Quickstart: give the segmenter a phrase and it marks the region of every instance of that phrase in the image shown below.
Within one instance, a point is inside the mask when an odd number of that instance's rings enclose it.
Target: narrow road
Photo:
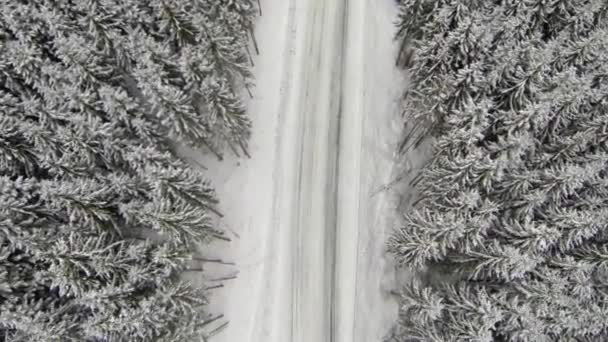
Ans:
[[[292,219],[294,258],[292,262],[292,336],[290,340],[294,342],[317,341],[330,341],[333,335],[333,319],[336,319],[333,302],[335,266],[336,202],[337,196],[336,176],[339,136],[342,66],[342,51],[344,36],[345,1],[312,0],[306,16],[307,24],[304,28],[304,51],[306,56],[302,63],[299,103],[293,114],[299,119],[298,130],[298,151],[295,156],[298,164],[297,181],[290,190],[295,199],[294,205],[296,209]]]
[[[294,25],[295,33],[291,56],[286,67],[287,84],[277,140],[279,173],[275,192],[274,225],[276,236],[274,249],[282,259],[268,286],[277,290],[267,295],[275,296],[275,320],[278,340],[295,342],[328,341],[352,342],[354,293],[356,266],[357,221],[352,219],[358,215],[357,200],[358,196],[361,113],[357,107],[358,95],[351,93],[360,89],[351,85],[344,88],[345,72],[354,62],[345,63],[348,41],[358,38],[347,34],[347,24],[353,19],[346,0],[298,0],[294,4],[297,15]],[[357,78],[346,78],[356,83]],[[343,112],[344,108],[350,109],[349,113]]]
[[[379,341],[394,321],[397,308],[385,290],[395,288],[390,285],[391,267],[384,259],[385,227],[392,226],[390,196],[383,194],[371,197],[370,193],[390,181],[393,164],[392,152],[399,136],[400,124],[393,129],[393,116],[398,115],[395,100],[401,93],[401,80],[393,62],[392,21],[396,10],[394,1],[358,0],[261,0],[264,14],[255,27],[261,54],[254,57],[257,86],[254,97],[248,105],[254,124],[251,145],[253,158],[245,160],[235,158],[221,162],[203,159],[213,173],[213,181],[222,197],[222,208],[229,213],[222,222],[235,236],[229,249],[223,243],[215,247],[219,255],[238,264],[239,277],[215,292],[211,302],[213,312],[225,312],[229,327],[214,338],[214,342],[360,342]],[[204,253],[216,255],[206,245]]]

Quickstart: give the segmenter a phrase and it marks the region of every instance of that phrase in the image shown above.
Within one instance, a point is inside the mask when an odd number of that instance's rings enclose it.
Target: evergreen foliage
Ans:
[[[413,133],[404,137],[401,147],[402,153],[431,136],[434,156],[412,182],[421,196],[405,217],[405,222],[390,239],[389,248],[401,265],[415,268],[424,276],[407,285],[401,294],[400,318],[392,337],[393,341],[604,341],[608,340],[608,138],[608,3],[604,0],[401,0],[397,38],[402,44],[402,54],[410,50],[412,85],[405,97],[405,112]]]
[[[0,0],[0,341],[185,341],[208,336],[207,325],[216,319],[206,311],[206,292],[179,279],[180,272],[191,267],[193,245],[224,237],[212,221],[217,203],[214,191],[202,174],[175,156],[173,143],[185,143],[195,147],[205,147],[219,156],[228,147],[237,153],[246,152],[251,127],[239,94],[252,84],[247,48],[256,9],[251,0],[59,0]]]

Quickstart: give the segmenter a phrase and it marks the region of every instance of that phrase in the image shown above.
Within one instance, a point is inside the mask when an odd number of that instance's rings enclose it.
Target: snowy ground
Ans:
[[[218,243],[201,253],[237,263],[237,267],[214,265],[214,273],[231,276],[238,269],[238,278],[227,282],[225,287],[215,290],[211,309],[225,314],[230,323],[214,340],[220,342],[255,342],[320,341],[357,342],[380,341],[396,318],[397,306],[387,292],[394,287],[394,268],[383,255],[386,235],[394,225],[397,199],[390,190],[380,190],[394,177],[393,153],[399,132],[398,99],[405,83],[401,72],[394,67],[395,48],[392,39],[395,6],[392,0],[331,1],[323,0],[262,0],[263,17],[257,22],[256,31],[261,53],[255,60],[256,92],[248,107],[254,124],[250,159],[229,158],[220,163],[191,151],[187,153],[208,167],[220,198],[222,211],[228,215],[221,222],[232,234],[232,243]]]

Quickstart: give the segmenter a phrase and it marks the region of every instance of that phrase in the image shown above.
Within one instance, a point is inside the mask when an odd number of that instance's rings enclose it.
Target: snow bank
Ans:
[[[248,103],[248,112],[253,122],[253,130],[250,145],[251,159],[240,158],[227,154],[222,162],[193,150],[182,151],[185,155],[208,168],[206,173],[216,188],[220,202],[220,209],[225,215],[219,224],[228,231],[231,242],[216,242],[201,249],[200,254],[236,263],[236,266],[211,264],[204,264],[208,268],[213,268],[213,277],[230,276],[238,272],[238,278],[224,282],[225,287],[213,290],[211,301],[212,312],[223,313],[229,325],[213,338],[215,342],[262,341],[252,336],[259,327],[266,326],[264,309],[273,299],[258,296],[265,283],[262,277],[267,260],[273,259],[272,250],[265,248],[271,232],[273,200],[273,181],[276,152],[275,136],[279,119],[279,100],[283,91],[283,65],[289,50],[287,46],[289,14],[289,1],[279,0],[262,0],[262,16],[258,19],[255,32],[260,51],[260,56],[254,56],[256,87],[253,92],[254,96]]]
[[[407,77],[404,71],[397,68],[395,62],[398,47],[393,40],[397,10],[395,2],[388,0],[366,0],[363,40],[365,54],[363,74],[365,87],[363,94],[364,111],[361,168],[360,202],[357,256],[357,269],[353,342],[381,341],[387,334],[397,318],[398,310],[396,298],[391,294],[408,275],[405,270],[396,270],[390,255],[386,254],[386,241],[392,230],[400,224],[399,213],[410,204],[414,194],[412,190],[404,186],[426,160],[428,153],[428,146],[422,146],[399,158],[395,155],[402,132],[403,119],[401,113],[400,99],[407,85]]]

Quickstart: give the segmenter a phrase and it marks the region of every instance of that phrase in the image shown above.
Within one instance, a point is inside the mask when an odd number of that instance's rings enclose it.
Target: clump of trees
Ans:
[[[206,149],[221,157],[226,149],[246,154],[251,125],[239,94],[251,87],[249,42],[252,37],[252,22],[258,10],[252,0],[88,0],[84,1],[66,0],[0,0],[0,341],[185,341],[204,338],[214,333],[209,324],[219,319],[206,311],[208,289],[195,287],[180,279],[180,272],[193,269],[199,259],[192,254],[193,245],[227,237],[212,223],[219,213],[214,190],[201,173],[178,158],[173,149],[177,142]]]
[[[390,340],[398,341],[608,341],[608,2],[601,0],[492,0],[401,0],[397,38],[402,44],[399,64],[409,59],[412,85],[405,95],[405,116],[411,131],[405,136],[400,147],[403,153],[429,137],[433,145],[433,158],[411,182],[421,195],[405,215],[404,224],[390,238],[389,249],[401,265],[418,269],[420,276],[402,289],[399,321]]]

